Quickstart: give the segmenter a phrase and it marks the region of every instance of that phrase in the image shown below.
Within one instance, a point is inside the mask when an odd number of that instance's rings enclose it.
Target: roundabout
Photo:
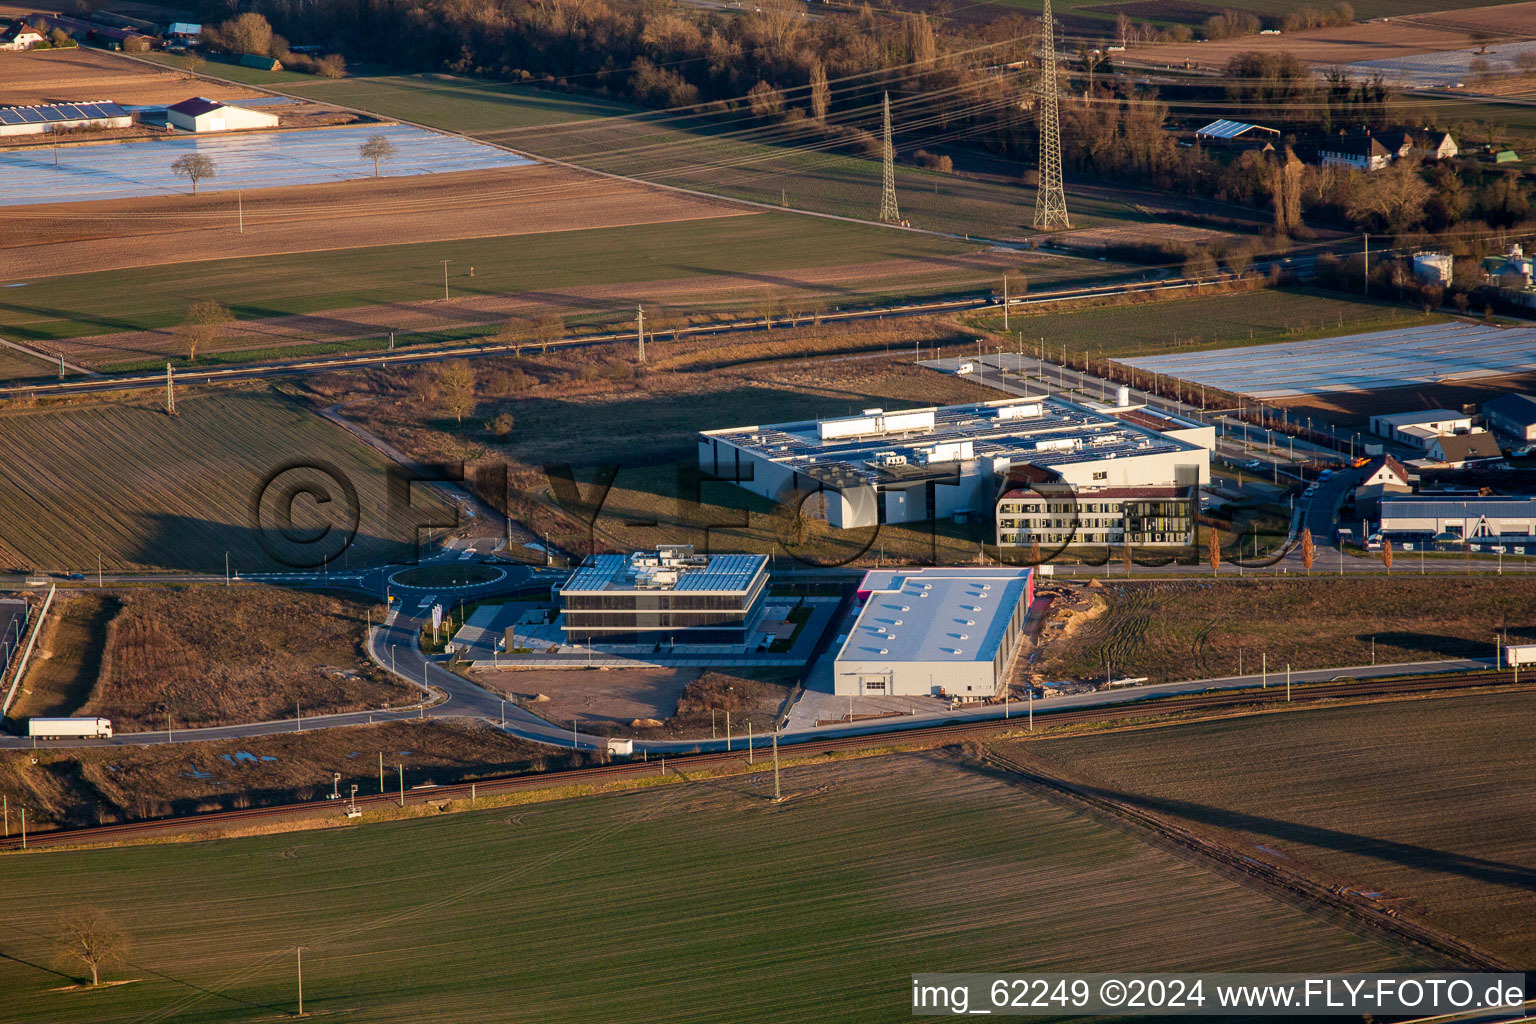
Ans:
[[[508,577],[507,570],[498,567],[476,564],[442,564],[417,566],[396,571],[388,577],[388,585],[397,590],[440,591],[468,590],[500,582]]]

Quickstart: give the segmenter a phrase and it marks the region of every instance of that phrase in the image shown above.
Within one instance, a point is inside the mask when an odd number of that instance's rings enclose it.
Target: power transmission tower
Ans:
[[[168,415],[176,415],[174,388],[174,371],[171,363],[167,361],[166,368],[166,411]]]
[[[1063,188],[1054,23],[1049,0],[1044,0],[1041,28],[1041,46],[1038,52],[1041,62],[1038,86],[1040,97],[1038,116],[1039,138],[1039,162],[1037,196],[1032,226],[1039,229],[1071,228]]]
[[[882,146],[883,180],[882,196],[878,220],[885,223],[900,223],[900,218],[895,191],[893,138],[888,93],[884,93],[883,102],[883,142]]]
[[[645,333],[643,305],[637,307],[637,332],[638,362],[643,364],[646,360],[645,347]]]

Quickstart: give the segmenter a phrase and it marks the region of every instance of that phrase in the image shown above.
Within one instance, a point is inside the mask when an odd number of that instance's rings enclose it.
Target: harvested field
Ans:
[[[1536,708],[1527,692],[1317,709],[1028,743],[1023,749],[1070,780],[1084,781],[1114,799],[1181,823],[1257,859],[1368,895],[1409,921],[1423,921],[1523,965],[1536,958],[1536,936],[1528,926],[1536,907],[1536,842],[1530,808],[1536,804],[1536,783],[1529,768],[1536,754]]]
[[[204,80],[176,70],[162,70],[94,48],[82,47],[68,50],[9,53],[0,64],[0,95],[8,105],[27,105],[76,100],[108,100],[127,105],[153,105],[175,103],[197,95],[226,102],[268,95],[260,90]]]
[[[111,402],[0,413],[0,444],[7,453],[0,467],[0,563],[6,569],[95,570],[98,553],[106,570],[160,568],[224,572],[227,557],[234,572],[316,567],[327,556],[338,557],[337,568],[414,557],[416,528],[445,515],[434,491],[417,495],[410,510],[390,507],[387,492],[388,463],[341,429],[276,391],[257,389],[178,395],[176,418],[153,406]],[[315,548],[282,540],[283,517],[266,502],[258,515],[252,508],[271,475],[296,463],[326,468],[285,472],[281,485],[311,484],[334,499],[327,509],[304,500],[296,503],[291,530],[333,529]],[[354,507],[338,480],[348,480],[357,492]]]
[[[426,241],[506,236],[648,224],[747,213],[740,208],[545,166],[249,190],[242,194],[239,211],[230,196],[217,194],[0,208],[0,278],[23,275],[34,278],[165,264],[396,244],[403,237]]]
[[[342,796],[356,783],[360,794],[379,793],[378,756],[383,753],[387,769],[385,784],[390,791],[398,787],[398,765],[405,766],[406,786],[566,766],[567,758],[546,748],[524,743],[488,726],[424,720],[192,744],[154,744],[106,749],[39,750],[37,765],[31,764],[32,752],[0,751],[0,788],[13,808],[24,804],[39,826],[80,826],[319,799],[330,792],[332,772],[343,773]]]
[[[1139,970],[1384,970],[1429,966],[1380,940],[1356,934],[940,755],[916,754],[783,770],[787,801],[773,806],[767,773],[653,787],[644,792],[537,803],[377,825],[228,841],[71,852],[17,859],[8,869],[16,918],[37,922],[7,939],[0,975],[15,1012],[33,1024],[77,1020],[82,997],[105,1020],[172,1008],[182,1021],[271,1015],[292,1004],[292,946],[304,936],[306,1011],[382,1022],[717,1020],[748,972],[772,965],[774,984],[757,987],[738,1020],[864,1022],[910,1015],[907,978],[941,948],[952,963],[995,970],[1111,970],[1133,962]],[[143,980],[81,996],[46,968],[56,929],[49,913],[77,902],[103,906],[137,941],[130,963],[107,975]],[[378,985],[378,964],[425,952],[433,966]],[[507,935],[539,956],[507,956]],[[246,879],[232,896],[229,877]]]
[[[1536,34],[1536,2],[1521,2],[1411,14],[1405,17],[1396,17],[1394,21],[1471,34],[1481,32],[1498,38],[1516,38]]]
[[[292,718],[297,705],[306,715],[377,708],[416,701],[418,691],[377,669],[362,651],[366,610],[381,618],[380,608],[356,597],[262,586],[202,587],[125,591],[112,596],[117,609],[106,626],[98,676],[79,713],[112,718],[116,732],[164,730],[168,711],[175,727],[224,725]]]
[[[1431,579],[1406,575],[1413,569],[1404,557],[1403,574],[1395,579],[1324,579],[1295,581],[1138,583],[1114,581],[1076,592],[1104,609],[1066,638],[1043,642],[1027,670],[1042,680],[1102,679],[1106,655],[1116,676],[1147,676],[1153,682],[1228,676],[1243,673],[1257,673],[1266,653],[1270,672],[1283,675],[1287,663],[1298,670],[1372,663],[1373,639],[1375,658],[1381,664],[1452,658],[1493,657],[1493,632],[1504,630],[1512,642],[1536,642],[1536,578]]]

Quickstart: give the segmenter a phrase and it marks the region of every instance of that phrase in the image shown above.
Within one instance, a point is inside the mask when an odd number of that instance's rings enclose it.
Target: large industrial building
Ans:
[[[1369,430],[1376,435],[1411,446],[1427,450],[1435,439],[1441,436],[1469,432],[1474,424],[1470,415],[1445,409],[1433,409],[1420,411],[1373,415],[1369,420]]]
[[[1442,545],[1468,546],[1490,550],[1502,547],[1507,553],[1536,554],[1536,497],[1522,496],[1467,497],[1444,495],[1384,496],[1380,503],[1380,535],[1411,550]]]
[[[863,607],[834,661],[834,692],[840,695],[935,696],[971,700],[988,699],[1001,691],[1033,597],[1035,574],[1032,568],[934,568],[878,570],[867,573],[858,592]]]
[[[1197,486],[1109,487],[1053,490],[1049,485],[1037,489],[1011,486],[998,498],[996,518],[996,542],[1000,548],[1040,545],[1045,549],[1074,545],[1188,546],[1194,543],[1194,530],[1199,499]]]
[[[1098,409],[1053,396],[896,411],[869,408],[857,416],[705,431],[699,437],[699,463],[702,470],[778,502],[818,492],[826,496],[825,514],[830,526],[848,528],[911,522],[970,513],[983,516],[993,509],[1009,472],[1030,466],[1073,488],[1176,486],[1185,489],[1209,482],[1213,427],[1133,409]]]
[[[589,556],[557,590],[562,607],[559,626],[569,643],[604,643],[745,644],[761,618],[768,588],[768,556],[751,554],[697,554],[691,545],[658,545],[654,551]]]

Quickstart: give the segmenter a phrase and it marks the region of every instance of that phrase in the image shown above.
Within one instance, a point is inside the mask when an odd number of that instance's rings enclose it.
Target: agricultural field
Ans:
[[[1529,922],[1536,909],[1536,856],[1529,811],[1536,796],[1530,765],[1536,756],[1536,712],[1528,692],[1325,708],[1028,743],[1027,754],[1069,780],[1085,782],[1106,796],[1195,829],[1250,856],[1376,897],[1412,922],[1420,920],[1520,964],[1531,963],[1536,944]]]
[[[1319,8],[1325,6],[1303,0],[1235,0],[1229,3],[1217,3],[1211,0],[1060,0],[1053,4],[1053,11],[1067,33],[1091,34],[1096,38],[1113,38],[1118,13],[1123,12],[1138,23],[1148,23],[1161,27],[1180,25],[1200,26],[1209,17],[1228,9],[1247,10],[1266,19],[1278,20],[1281,16],[1309,7]],[[1507,7],[1517,9],[1523,5],[1517,1],[1466,10],[1458,9],[1465,0],[1360,0],[1351,4],[1359,20],[1389,18],[1395,22],[1410,21],[1422,16],[1427,24],[1457,27],[1476,18],[1476,24],[1497,23],[1497,12]],[[1038,5],[1025,0],[991,0],[989,7],[1000,10],[1019,10],[1026,14],[1038,12]],[[972,13],[965,16],[967,21],[977,20],[982,16]]]
[[[1133,300],[1125,304],[1073,310],[1067,317],[1048,306],[1035,311],[1027,306],[1010,312],[1011,333],[1024,339],[1026,354],[1037,351],[1042,338],[1048,354],[1059,360],[1063,347],[1074,361],[1082,357],[1118,359],[1144,355],[1174,353],[1251,344],[1257,345],[1442,322],[1450,318],[1438,314],[1424,315],[1387,303],[1340,298],[1338,294],[1301,288],[1286,288],[1160,299]],[[1001,316],[990,314],[971,318],[977,326],[1005,338]]]
[[[741,1019],[865,1021],[906,1014],[910,973],[918,969],[1105,970],[1135,962],[1139,970],[1381,970],[1425,965],[1391,946],[1332,924],[939,754],[913,754],[785,770],[786,802],[774,805],[766,770],[694,784],[678,780],[633,794],[538,802],[374,825],[225,841],[55,853],[7,862],[13,928],[3,943],[0,977],[15,1012],[34,1024],[78,1020],[84,1000],[102,1020],[161,1014],[185,1021],[250,1021],[288,1012],[294,1001],[294,947],[303,945],[305,1011],[386,1021],[715,1021],[726,999],[745,1007]],[[67,988],[75,972],[54,967],[58,907],[97,904],[130,931],[134,948],[106,977],[131,982],[88,993]],[[380,969],[401,966],[384,985]]]
[[[182,321],[191,302],[211,297],[223,301],[241,320],[257,320],[248,338],[234,330],[213,350],[280,348],[285,340],[304,345],[328,337],[386,336],[390,330],[419,330],[496,322],[515,314],[624,309],[628,320],[636,302],[667,302],[699,309],[746,308],[790,298],[805,304],[867,300],[908,290],[948,290],[988,283],[999,274],[1001,259],[960,243],[830,221],[768,214],[744,218],[729,216],[599,231],[568,231],[201,262],[48,278],[5,289],[0,301],[0,333],[17,340],[54,343],[73,360],[100,367],[166,356],[179,348],[168,329]],[[443,301],[444,259],[451,261],[450,299]],[[280,318],[316,313],[300,323]]]
[[[598,229],[747,214],[741,207],[622,183],[556,167],[542,165],[501,170],[441,173],[404,179],[366,179],[330,184],[244,191],[237,204],[228,195],[210,194],[0,208],[0,276],[7,266],[31,279],[154,265],[390,245],[405,236],[420,242]]]
[[[879,161],[830,151],[825,140],[805,126],[747,128],[694,121],[536,89],[441,75],[413,75],[286,84],[285,92],[444,128],[512,149],[660,184],[684,187],[731,198],[872,220],[879,207],[881,172]],[[1035,198],[1032,187],[946,175],[898,164],[896,185],[903,216],[918,228],[1015,240],[1035,234],[1029,226]],[[1075,226],[1148,221],[1152,218],[1126,203],[1079,196],[1070,198]],[[902,114],[899,102],[893,112],[899,152]],[[871,111],[865,129],[878,130],[878,111]]]
[[[111,100],[120,104],[153,105],[175,103],[197,95],[220,101],[235,101],[267,95],[262,91],[197,78],[177,70],[163,70],[98,49],[81,47],[73,49],[32,51],[10,54],[0,65],[0,94],[8,105],[30,105],[70,100]]]
[[[1088,603],[1066,622],[1065,636],[1040,645],[1028,668],[1038,678],[1048,680],[1102,678],[1107,655],[1117,676],[1146,676],[1153,682],[1228,676],[1243,673],[1257,673],[1266,654],[1270,672],[1283,674],[1287,664],[1300,670],[1372,663],[1372,643],[1377,664],[1492,656],[1495,631],[1516,643],[1536,642],[1536,578],[1414,578],[1405,574],[1395,579],[1322,579],[1311,581],[1191,581],[1144,583],[1107,580],[1082,592]]]
[[[384,458],[293,400],[271,390],[255,389],[179,395],[174,418],[147,400],[14,410],[0,413],[0,442],[7,454],[0,466],[0,520],[8,524],[0,543],[0,565],[8,569],[96,571],[98,557],[106,570],[159,569],[248,572],[316,568],[324,557],[336,556],[336,568],[414,557],[418,528],[444,518],[447,510],[431,492],[415,496],[410,509],[390,508],[386,493],[388,466]],[[276,502],[290,488],[304,485],[333,498],[327,507],[303,498],[296,500],[291,525]],[[314,546],[284,540],[281,531],[328,529]],[[355,500],[344,490],[343,480],[355,488]]]
[[[317,800],[330,793],[333,773],[342,773],[341,793],[346,796],[355,783],[360,795],[380,793],[379,758],[382,754],[386,765],[385,788],[396,791],[402,765],[407,786],[568,767],[571,755],[522,742],[483,724],[423,719],[337,729],[309,730],[233,740],[104,748],[0,751],[0,790],[13,810],[27,806],[29,827],[43,830]]]

